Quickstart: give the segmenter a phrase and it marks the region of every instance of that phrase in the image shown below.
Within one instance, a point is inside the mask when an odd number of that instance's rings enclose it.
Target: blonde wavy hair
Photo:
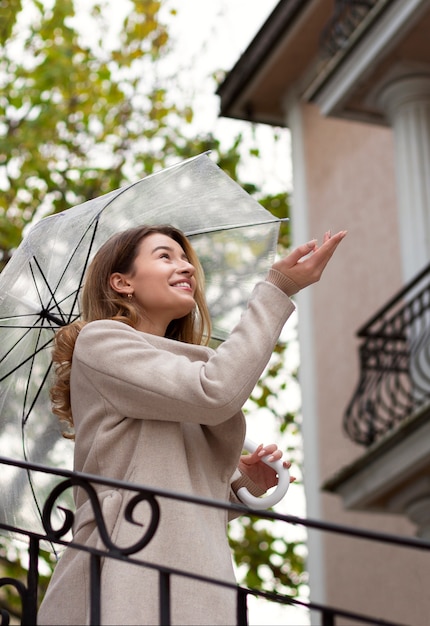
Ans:
[[[116,234],[103,244],[96,254],[87,270],[81,298],[81,319],[58,330],[55,336],[52,358],[54,366],[54,381],[50,391],[53,412],[57,415],[61,422],[65,422],[68,428],[62,435],[67,438],[74,439],[70,392],[70,377],[73,353],[76,341],[80,331],[87,323],[97,320],[110,319],[125,323],[136,328],[140,319],[139,311],[134,301],[115,291],[110,284],[111,275],[117,272],[127,274],[133,272],[135,259],[138,255],[141,242],[150,234],[164,234],[178,243],[184,251],[189,261],[195,267],[196,286],[195,299],[196,305],[193,311],[181,319],[174,320],[169,324],[165,337],[176,340],[201,345],[208,345],[211,333],[211,321],[204,291],[204,272],[195,251],[182,231],[169,225],[143,225]]]

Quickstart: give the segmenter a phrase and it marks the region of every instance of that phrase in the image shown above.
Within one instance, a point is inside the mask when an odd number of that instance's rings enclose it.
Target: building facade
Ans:
[[[321,235],[326,230],[348,229],[348,236],[327,269],[322,282],[297,296],[301,358],[300,375],[303,401],[304,475],[308,517],[365,529],[430,540],[430,279],[430,0],[281,0],[219,88],[220,115],[290,128],[293,183],[291,222],[294,245]],[[405,624],[421,625],[430,620],[430,602],[426,589],[430,568],[430,552],[402,549],[315,531],[309,532],[309,562],[311,599]]]

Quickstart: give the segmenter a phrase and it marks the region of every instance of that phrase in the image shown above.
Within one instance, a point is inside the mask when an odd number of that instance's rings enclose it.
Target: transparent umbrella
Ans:
[[[100,246],[114,233],[141,224],[169,223],[179,228],[188,235],[202,263],[206,277],[206,293],[213,322],[213,340],[224,340],[241,314],[256,281],[265,275],[275,256],[280,220],[276,219],[216,165],[207,154],[202,154],[129,185],[42,220],[32,228],[0,275],[0,434],[4,456],[55,467],[71,468],[73,446],[63,438],[57,418],[51,413],[49,398],[52,341],[57,328],[80,318],[79,296],[87,266]],[[53,485],[51,476],[21,471],[10,466],[2,468],[0,479],[1,497],[0,521],[20,527],[41,528],[41,507]]]

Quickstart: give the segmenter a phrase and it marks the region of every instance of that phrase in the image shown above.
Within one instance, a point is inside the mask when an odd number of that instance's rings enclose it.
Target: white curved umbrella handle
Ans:
[[[246,487],[239,488],[237,495],[243,503],[255,509],[266,509],[271,507],[278,503],[285,496],[290,484],[290,477],[288,469],[284,467],[282,459],[276,461],[270,462],[263,458],[262,461],[274,469],[278,475],[278,484],[273,492],[263,497],[256,497],[249,493]],[[245,437],[244,448],[251,453],[257,449],[258,445],[247,437]]]

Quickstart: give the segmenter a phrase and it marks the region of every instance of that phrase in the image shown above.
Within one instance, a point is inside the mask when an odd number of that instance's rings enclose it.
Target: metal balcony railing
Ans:
[[[356,333],[362,342],[359,348],[360,376],[356,390],[346,410],[344,418],[344,427],[350,438],[356,442],[368,446],[419,410],[430,404],[430,264],[420,274],[400,291]]]
[[[430,543],[419,539],[398,537],[384,533],[373,532],[286,515],[282,515],[269,511],[263,513],[248,507],[183,495],[173,492],[143,487],[130,483],[102,478],[77,472],[53,470],[43,466],[0,457],[0,471],[6,466],[13,466],[25,472],[41,472],[57,476],[61,481],[48,496],[43,512],[44,533],[37,533],[0,523],[0,531],[18,535],[28,542],[28,569],[27,584],[9,577],[0,579],[0,588],[10,584],[19,595],[22,607],[21,624],[35,626],[37,622],[39,563],[39,552],[42,541],[64,546],[69,545],[78,550],[84,550],[90,554],[90,624],[95,625],[100,624],[101,606],[101,558],[113,558],[158,571],[159,583],[159,625],[169,626],[174,617],[171,613],[170,592],[171,579],[176,576],[184,576],[215,585],[221,585],[232,589],[236,592],[237,604],[237,625],[247,626],[247,598],[251,595],[284,605],[291,605],[320,616],[322,626],[335,626],[348,623],[390,626],[403,626],[398,623],[367,615],[310,602],[306,603],[286,595],[265,592],[234,585],[209,577],[197,576],[179,569],[170,569],[146,562],[135,556],[151,539],[157,531],[159,503],[163,498],[171,498],[203,506],[227,509],[253,516],[338,534],[358,539],[430,551]],[[131,502],[134,506],[143,501],[150,505],[153,520],[142,532],[142,539],[132,546],[121,547],[113,544],[107,533],[99,501],[94,485],[101,485],[132,492],[134,496]],[[65,520],[61,528],[53,529],[50,519],[59,496],[66,490],[77,485],[86,491],[91,501],[98,531],[105,549],[97,549],[75,543],[72,539],[65,539],[73,525],[73,512],[65,510]],[[0,606],[1,626],[7,626],[10,617],[5,607]],[[363,607],[367,603],[363,597]]]

